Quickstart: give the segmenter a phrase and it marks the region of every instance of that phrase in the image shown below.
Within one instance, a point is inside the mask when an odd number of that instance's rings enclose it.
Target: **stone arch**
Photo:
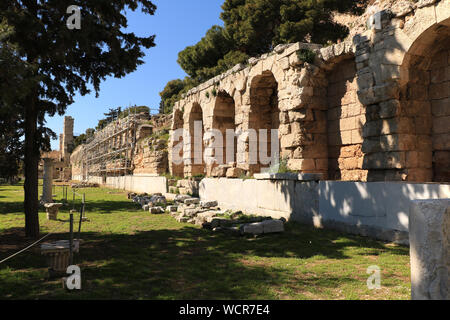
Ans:
[[[205,175],[204,146],[203,140],[204,134],[204,124],[203,111],[199,103],[195,102],[194,101],[187,116],[187,123],[185,121],[185,126],[187,125],[187,130],[185,130],[183,139],[184,143],[184,172],[185,176]]]
[[[222,155],[212,154],[211,155],[215,159],[215,164],[211,164],[211,167],[217,166],[219,164],[227,164],[230,162],[236,162],[236,151],[237,153],[236,139],[234,138],[231,145],[228,145],[226,140],[227,136],[227,130],[231,130],[235,131],[235,102],[231,95],[224,91],[225,90],[220,90],[217,94],[212,112],[212,129],[220,131],[222,135],[223,140],[222,145],[223,149]],[[227,160],[227,154],[230,154],[232,158]],[[220,156],[220,160],[218,157]]]
[[[184,155],[183,150],[183,145],[184,143],[183,138],[183,134],[177,136],[180,138],[176,140],[174,138],[175,131],[183,130],[184,121],[183,118],[183,112],[179,109],[175,109],[173,114],[173,118],[171,130],[170,148],[169,157],[169,168],[171,175],[181,177],[184,175],[184,163],[176,163],[173,161],[174,155],[182,159]],[[182,147],[180,148],[180,154],[176,155],[172,154],[173,150],[178,146]]]
[[[260,147],[264,144],[267,150],[267,157],[270,157],[273,150],[271,150],[271,129],[279,129],[280,123],[280,118],[278,104],[278,83],[271,71],[264,71],[259,75],[252,78],[250,86],[250,107],[248,121],[248,129],[252,129],[256,131],[256,142],[250,134],[248,144],[257,143],[256,149],[248,148],[247,153],[249,159],[256,163],[249,164],[248,170],[252,173],[259,173],[263,168],[267,168],[271,165],[261,163],[260,154]],[[260,130],[267,130],[266,134],[262,135]],[[279,150],[275,151],[279,154]]]
[[[450,45],[450,17],[440,23],[432,26],[419,35],[415,40],[406,54],[402,63],[399,83],[400,87],[400,92],[398,116],[402,123],[409,128],[409,134],[402,135],[399,140],[405,153],[405,165],[408,181],[433,182],[450,182]]]
[[[347,55],[336,61],[326,75],[328,80],[327,91],[327,108],[326,112],[327,126],[327,157],[328,155],[327,171],[329,180],[360,181],[366,180],[367,176],[367,171],[363,169],[364,155],[362,151],[362,146],[363,142],[362,133],[363,127],[365,123],[365,109],[359,100],[357,94],[358,87],[357,80],[357,72],[355,58],[351,55]]]

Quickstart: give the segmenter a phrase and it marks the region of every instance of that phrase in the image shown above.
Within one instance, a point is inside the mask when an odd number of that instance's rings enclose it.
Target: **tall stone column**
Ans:
[[[53,160],[49,158],[44,158],[43,183],[43,188],[42,201],[45,203],[53,203],[52,194],[53,171]]]

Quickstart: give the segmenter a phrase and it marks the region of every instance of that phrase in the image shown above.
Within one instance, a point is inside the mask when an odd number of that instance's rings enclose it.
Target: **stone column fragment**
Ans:
[[[52,203],[53,201],[52,193],[53,171],[53,160],[49,158],[44,158],[43,184],[43,188],[42,201],[45,203]]]
[[[413,300],[449,300],[449,288],[450,254],[449,250],[450,234],[450,199],[437,199],[435,200],[415,200],[410,208],[409,228],[411,269],[411,292]]]

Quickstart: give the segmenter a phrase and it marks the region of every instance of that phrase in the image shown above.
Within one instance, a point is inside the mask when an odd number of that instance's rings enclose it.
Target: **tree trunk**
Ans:
[[[25,213],[25,231],[27,237],[38,238],[39,236],[38,193],[38,169],[40,154],[36,141],[37,123],[37,114],[36,97],[31,95],[29,100],[27,98],[28,104],[25,108],[25,155],[24,159],[25,169],[25,181],[24,185],[25,197],[24,205]]]

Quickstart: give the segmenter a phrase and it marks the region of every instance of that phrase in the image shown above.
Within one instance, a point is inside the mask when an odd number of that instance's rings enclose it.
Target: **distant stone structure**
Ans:
[[[64,119],[63,129],[63,133],[59,135],[59,150],[41,153],[41,160],[39,164],[39,177],[43,179],[44,171],[44,166],[45,160],[47,161],[52,160],[53,173],[52,177],[54,179],[67,181],[71,179],[71,171],[70,156],[74,148],[74,136],[73,132],[74,124],[74,119],[67,115]]]
[[[238,138],[233,164],[226,163],[219,171],[207,166],[208,162],[194,163],[197,152],[206,155],[205,160],[214,160],[215,156],[207,137],[202,142],[193,141],[194,123],[201,120],[203,132],[214,128],[224,132],[228,129],[240,130],[279,129],[280,158],[287,159],[288,168],[303,173],[321,173],[325,179],[351,181],[450,182],[450,65],[450,0],[422,0],[415,2],[400,0],[394,1],[375,1],[366,13],[355,22],[351,37],[342,42],[326,47],[314,44],[297,43],[277,46],[273,52],[249,60],[247,65],[239,64],[232,69],[190,90],[183,99],[175,104],[171,134],[182,127],[187,134],[176,142],[172,138],[169,143],[169,164],[171,174],[181,176],[193,176],[197,175],[238,177],[237,175],[259,173],[265,166],[248,164],[250,153],[248,136]],[[184,164],[172,164],[172,152],[181,142]],[[264,140],[270,147],[270,137]]]
[[[73,133],[74,129],[74,120],[72,117],[68,116],[64,118],[64,120],[62,146],[61,150],[60,148],[61,155],[65,164],[68,165],[70,164],[70,156],[74,148],[74,137]]]
[[[115,120],[102,130],[96,132],[92,140],[87,143],[77,147],[71,154],[70,161],[72,168],[72,176],[74,180],[89,181],[106,184],[108,177],[120,177],[130,175],[143,175],[147,174],[158,175],[168,172],[168,136],[171,120],[171,115],[150,115],[146,112]]]

